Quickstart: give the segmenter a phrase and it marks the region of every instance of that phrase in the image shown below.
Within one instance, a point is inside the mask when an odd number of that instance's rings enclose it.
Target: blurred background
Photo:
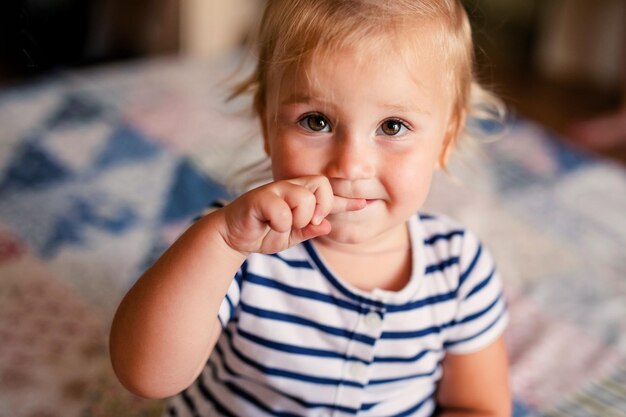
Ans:
[[[626,3],[622,0],[464,0],[474,25],[480,79],[493,89],[517,112],[577,141],[580,145],[625,162],[626,154],[615,130],[626,129],[626,116],[614,118],[623,106],[625,93]],[[115,0],[13,0],[2,3],[0,33],[0,86],[11,84],[58,69],[95,65],[125,60],[177,54],[212,60],[242,45],[249,37],[262,5],[262,0],[233,0],[226,2],[215,0],[138,0],[130,2]]]

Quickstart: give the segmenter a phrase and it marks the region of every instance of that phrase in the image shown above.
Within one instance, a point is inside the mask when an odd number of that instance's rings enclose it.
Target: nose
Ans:
[[[350,180],[354,180],[371,178],[375,173],[376,151],[373,144],[368,141],[349,134],[345,134],[337,137],[331,150],[332,154],[327,167],[326,175],[330,178],[338,178]]]

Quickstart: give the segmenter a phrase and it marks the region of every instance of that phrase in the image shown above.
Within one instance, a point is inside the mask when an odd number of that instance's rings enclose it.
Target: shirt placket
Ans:
[[[362,310],[358,317],[353,336],[349,343],[347,351],[347,355],[350,359],[344,362],[342,373],[342,380],[347,383],[339,385],[336,400],[336,404],[354,409],[359,411],[366,398],[364,398],[365,388],[368,384],[370,380],[373,361],[375,356],[376,345],[382,333],[385,310],[381,307],[365,306]],[[372,343],[365,343],[359,339],[364,336]],[[343,413],[337,413],[337,415],[346,415]]]

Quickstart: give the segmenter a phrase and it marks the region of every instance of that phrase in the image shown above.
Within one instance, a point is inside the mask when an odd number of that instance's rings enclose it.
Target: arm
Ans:
[[[221,330],[217,316],[218,309],[236,271],[244,260],[246,256],[231,249],[216,232],[223,221],[224,214],[218,211],[204,217],[187,230],[137,282],[124,297],[114,317],[110,337],[110,351],[113,367],[121,383],[132,392],[143,397],[157,398],[173,395],[191,384],[202,368],[201,364],[207,359]]]
[[[439,417],[510,417],[512,413],[512,402],[508,374],[508,362],[504,339],[502,336],[485,348],[473,353],[462,355],[447,354],[443,361],[443,375],[439,385],[437,396],[437,402],[441,410]]]
[[[220,306],[236,272],[250,252],[274,253],[303,241],[330,232],[330,223],[324,218],[332,211],[337,212],[351,207],[360,208],[365,202],[344,201],[334,197],[328,179],[317,176],[272,183],[246,193],[226,207],[207,215],[191,226],[137,282],[124,297],[113,319],[110,337],[110,351],[113,368],[121,383],[135,394],[145,397],[158,398],[174,395],[189,386],[201,372],[222,329],[217,318]]]

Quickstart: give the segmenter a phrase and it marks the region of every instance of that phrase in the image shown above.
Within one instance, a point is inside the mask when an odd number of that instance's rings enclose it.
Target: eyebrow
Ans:
[[[304,103],[309,103],[314,101],[324,106],[332,107],[332,104],[319,99],[315,99],[309,95],[301,93],[293,93],[284,100],[279,103],[282,105],[288,105]],[[430,111],[414,106],[402,104],[395,104],[377,103],[377,106],[393,112],[408,113],[412,112],[421,114],[430,115]]]
[[[430,111],[421,108],[417,106],[406,105],[388,104],[380,103],[378,106],[394,112],[408,113],[413,112],[423,114],[430,114]]]
[[[318,101],[323,104],[325,103],[316,99],[314,99],[310,96],[306,94],[298,93],[294,93],[296,94],[292,94],[285,99],[280,102],[281,105],[286,105],[302,103],[308,103],[312,101]]]

